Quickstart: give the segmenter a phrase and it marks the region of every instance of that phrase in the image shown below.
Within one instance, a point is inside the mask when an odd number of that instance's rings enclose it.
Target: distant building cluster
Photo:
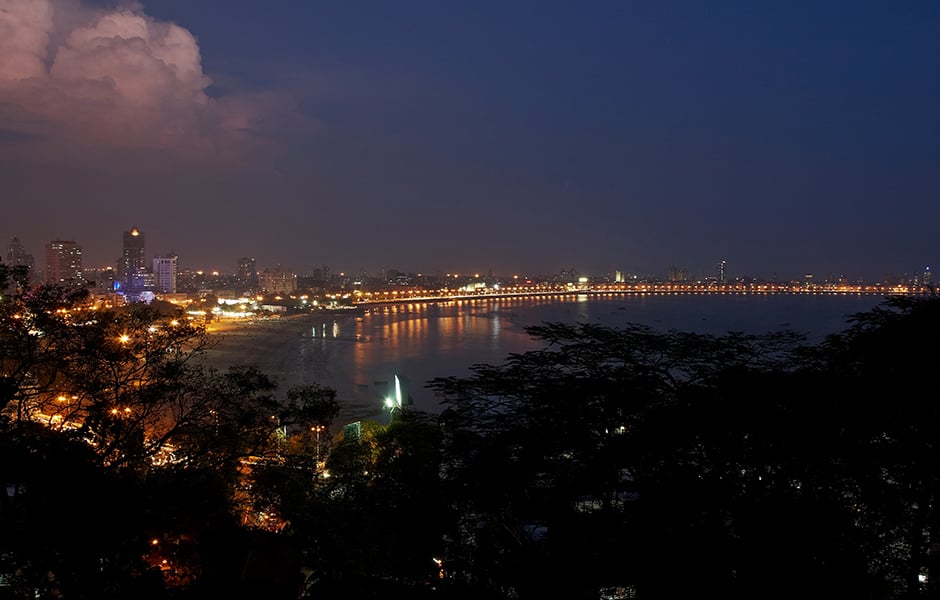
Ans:
[[[110,295],[124,303],[149,302],[156,298],[172,299],[178,294],[205,289],[206,284],[249,291],[264,291],[259,287],[262,283],[253,258],[239,258],[236,275],[231,278],[220,277],[218,273],[207,274],[202,272],[181,270],[179,257],[172,251],[148,259],[145,233],[135,226],[122,234],[121,252],[113,267],[89,268],[83,265],[81,245],[73,240],[56,239],[45,244],[44,260],[38,264],[16,235],[10,239],[5,258],[0,256],[0,262],[12,266],[25,266],[30,274],[30,282],[84,287],[98,295]],[[296,275],[275,268],[263,282],[272,286],[272,291],[289,291],[296,288]]]
[[[362,269],[356,274],[334,273],[325,265],[314,268],[304,276],[280,265],[259,269],[255,259],[246,255],[234,261],[231,273],[187,269],[174,251],[148,257],[145,232],[135,226],[122,233],[120,253],[113,266],[93,269],[83,265],[81,245],[74,240],[56,239],[45,244],[44,260],[39,264],[15,235],[10,239],[5,258],[6,265],[27,267],[31,282],[84,287],[99,299],[116,304],[147,302],[159,299],[190,307],[194,314],[242,314],[248,302],[278,313],[289,307],[305,310],[315,307],[341,306],[363,301],[379,301],[464,293],[473,295],[498,293],[502,290],[603,289],[610,285],[625,288],[665,285],[678,289],[728,289],[765,283],[767,289],[819,291],[845,289],[867,283],[832,274],[818,277],[809,272],[792,281],[762,280],[746,276],[732,276],[728,261],[720,258],[708,272],[696,274],[684,266],[673,266],[660,276],[612,268],[607,274],[587,276],[573,268],[563,269],[556,274],[536,276],[496,276],[492,273],[418,273],[387,269],[371,276]],[[876,286],[909,286],[932,289],[932,270],[928,266],[914,275],[886,275]]]

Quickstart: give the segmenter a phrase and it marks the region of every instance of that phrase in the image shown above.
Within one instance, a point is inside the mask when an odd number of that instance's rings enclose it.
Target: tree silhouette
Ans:
[[[892,456],[898,475],[885,480],[884,461],[874,463],[873,424],[881,436],[886,424],[859,401],[863,391],[889,387],[897,372],[909,380],[933,355],[915,343],[908,348],[921,357],[914,362],[897,355],[890,364],[877,354],[938,327],[913,314],[927,305],[911,302],[857,317],[859,324],[815,349],[792,331],[750,336],[735,331],[722,336],[656,331],[636,325],[617,330],[590,325],[546,324],[529,330],[546,348],[511,357],[501,366],[476,365],[473,377],[437,379],[430,384],[444,397],[445,471],[452,497],[460,506],[463,536],[453,543],[448,556],[466,569],[464,576],[494,590],[510,590],[522,599],[562,591],[566,597],[595,597],[603,588],[633,589],[644,597],[693,597],[711,593],[729,597],[781,597],[805,592],[881,597],[913,588],[912,573],[926,574],[924,561],[916,568],[909,562],[918,549],[931,559],[926,535],[911,538],[912,525],[931,503],[924,491],[936,436],[932,408],[917,415],[918,432],[897,430],[892,438],[910,454]],[[881,556],[894,554],[889,531],[904,550],[903,568]],[[910,495],[893,489],[904,475]],[[912,467],[923,465],[916,478],[909,476]],[[891,578],[908,582],[898,588]]]

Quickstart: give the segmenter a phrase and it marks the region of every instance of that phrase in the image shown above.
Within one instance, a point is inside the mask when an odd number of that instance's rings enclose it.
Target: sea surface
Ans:
[[[282,394],[291,386],[315,383],[335,389],[342,408],[337,420],[340,424],[362,419],[387,420],[382,401],[394,395],[395,376],[400,380],[405,398],[410,398],[416,408],[437,413],[441,407],[426,382],[435,377],[470,375],[472,364],[502,364],[508,355],[542,347],[526,333],[526,327],[548,322],[587,323],[616,327],[636,322],[661,331],[675,330],[719,335],[731,331],[759,333],[788,329],[803,333],[811,344],[822,340],[826,335],[846,329],[850,315],[870,310],[884,300],[882,296],[851,294],[842,295],[782,294],[639,294],[606,296],[560,295],[551,297],[422,302],[377,306],[351,311],[332,311],[247,324],[231,331],[211,334],[216,344],[207,357],[209,364],[220,369],[233,364],[255,364],[277,381]]]

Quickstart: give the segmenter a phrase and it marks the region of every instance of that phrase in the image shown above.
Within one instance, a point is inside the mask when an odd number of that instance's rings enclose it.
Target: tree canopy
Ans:
[[[703,335],[634,325],[616,329],[586,324],[547,323],[528,329],[542,349],[508,356],[501,365],[474,365],[471,376],[429,381],[443,403],[439,415],[403,407],[386,426],[367,420],[341,434],[332,427],[342,402],[330,388],[307,384],[281,392],[272,379],[251,364],[215,371],[200,360],[212,339],[180,313],[138,305],[114,308],[93,305],[84,290],[29,285],[21,269],[0,269],[0,400],[0,570],[0,596],[88,598],[332,597],[398,595],[445,598],[595,598],[790,597],[926,598],[940,596],[939,423],[933,368],[939,360],[940,299],[889,298],[875,310],[852,316],[844,330],[814,345],[797,333]]]
[[[501,366],[477,365],[473,377],[437,379],[431,385],[444,396],[449,483],[457,488],[467,532],[451,549],[468,576],[528,598],[563,589],[567,597],[596,597],[600,588],[632,589],[641,597],[840,595],[880,598],[928,596],[936,591],[937,557],[937,441],[940,437],[930,366],[940,357],[932,340],[940,330],[940,305],[936,300],[898,298],[850,319],[848,328],[813,347],[795,333],[705,335],[655,331],[637,324],[617,331],[593,325],[547,324],[529,330],[546,348],[511,357]]]

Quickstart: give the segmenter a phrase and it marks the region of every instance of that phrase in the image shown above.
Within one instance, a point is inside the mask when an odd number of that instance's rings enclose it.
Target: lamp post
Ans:
[[[320,433],[326,428],[322,425],[315,425],[317,426],[311,427],[311,431],[315,432],[316,436],[316,460],[317,468],[319,471],[320,455]]]

